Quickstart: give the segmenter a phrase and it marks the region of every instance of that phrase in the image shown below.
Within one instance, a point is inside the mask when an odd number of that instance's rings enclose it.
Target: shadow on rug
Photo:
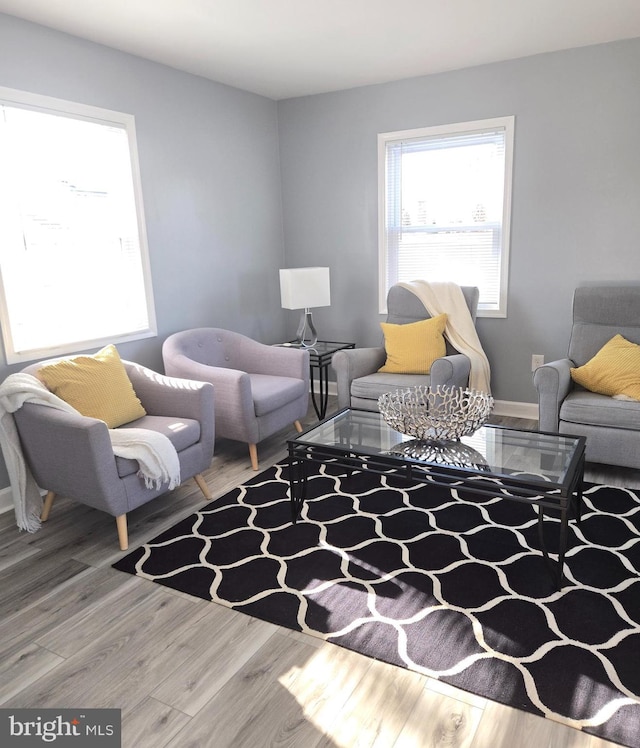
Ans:
[[[640,500],[632,490],[587,484],[581,525],[571,522],[564,588],[557,592],[539,548],[535,510],[529,505],[473,495],[451,488],[409,484],[401,479],[361,472],[345,477],[327,465],[309,478],[308,497],[297,525],[292,524],[288,494],[288,466],[277,465],[213,502],[115,563],[113,567],[279,625],[321,638],[375,658],[425,674],[484,697],[549,718],[632,748],[640,747]],[[544,519],[548,546],[552,551],[560,523],[551,518]]]

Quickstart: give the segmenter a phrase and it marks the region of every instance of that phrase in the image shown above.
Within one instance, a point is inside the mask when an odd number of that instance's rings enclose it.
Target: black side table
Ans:
[[[331,341],[322,341],[318,340],[315,345],[306,349],[310,354],[310,371],[311,393],[313,405],[319,420],[323,420],[326,414],[328,399],[328,369],[334,353],[340,350],[355,348],[355,343],[350,343]],[[315,372],[318,372],[318,390],[316,394]],[[281,345],[293,348],[294,343],[286,343]]]

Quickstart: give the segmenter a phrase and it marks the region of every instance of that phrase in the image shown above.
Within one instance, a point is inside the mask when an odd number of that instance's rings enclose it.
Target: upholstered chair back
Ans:
[[[426,310],[421,300],[413,293],[402,286],[394,285],[388,290],[387,301],[387,322],[394,324],[405,324],[427,319],[431,316]],[[479,288],[462,286],[461,289],[474,322],[476,318],[479,296]],[[458,352],[446,341],[447,356]]]
[[[640,344],[640,286],[612,286],[580,287],[575,290],[573,301],[573,324],[569,343],[568,358],[578,366],[582,366],[594,356],[610,339],[619,334],[631,342]]]
[[[219,328],[195,328],[171,337],[168,345],[171,349],[171,356],[182,355],[191,360],[204,365],[249,371],[252,369],[251,362],[255,356],[255,352],[250,356],[245,347],[252,342],[242,335],[235,332]]]

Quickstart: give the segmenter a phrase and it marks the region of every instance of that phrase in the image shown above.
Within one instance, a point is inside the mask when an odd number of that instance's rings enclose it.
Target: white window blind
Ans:
[[[385,311],[387,290],[393,283],[421,278],[433,281],[453,281],[461,285],[478,286],[480,290],[479,313],[488,316],[506,316],[513,123],[513,117],[379,135],[380,203],[380,293],[381,311]]]
[[[20,92],[0,89],[0,262],[2,293],[0,314],[7,361],[11,363],[155,335],[155,319],[135,143],[133,116]]]

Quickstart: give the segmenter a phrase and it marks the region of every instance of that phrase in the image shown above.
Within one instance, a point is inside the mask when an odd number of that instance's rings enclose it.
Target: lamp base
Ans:
[[[311,311],[307,307],[302,314],[296,335],[296,339],[293,344],[306,348],[313,347],[317,342],[318,338],[316,330],[313,323]]]

